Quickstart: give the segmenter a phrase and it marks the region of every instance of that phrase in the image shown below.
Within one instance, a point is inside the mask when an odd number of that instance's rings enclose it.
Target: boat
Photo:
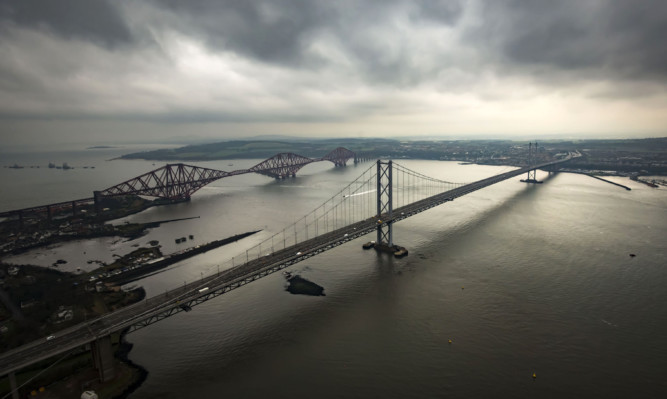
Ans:
[[[362,248],[365,249],[370,249],[374,247],[375,245],[375,241],[371,241],[362,245]]]

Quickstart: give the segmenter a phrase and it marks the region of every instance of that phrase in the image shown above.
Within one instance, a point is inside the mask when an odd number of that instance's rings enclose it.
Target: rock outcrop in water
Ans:
[[[303,278],[298,275],[291,275],[291,273],[285,273],[286,277],[289,284],[286,290],[292,294],[308,295],[313,296],[326,296],[323,292],[325,289],[317,284]]]

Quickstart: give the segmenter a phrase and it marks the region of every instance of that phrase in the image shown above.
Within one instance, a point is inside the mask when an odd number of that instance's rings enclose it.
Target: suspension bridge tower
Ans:
[[[392,172],[393,168],[392,161],[387,161],[377,160],[377,167],[377,239],[375,244],[375,248],[384,252],[390,252],[399,257],[407,255],[408,251],[403,247],[398,246],[394,244],[393,239],[393,185]]]
[[[535,153],[537,153],[538,148],[537,141],[535,144],[533,150],[533,143],[529,141],[528,161],[528,165],[531,169],[528,170],[526,179],[522,179],[521,182],[528,183],[536,184],[540,184],[543,182],[536,179],[536,168],[532,168],[535,163]]]

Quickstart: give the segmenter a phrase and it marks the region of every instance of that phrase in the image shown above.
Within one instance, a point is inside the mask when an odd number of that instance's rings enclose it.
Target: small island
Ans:
[[[293,275],[289,272],[285,272],[286,280],[287,278],[288,284],[286,290],[292,294],[298,295],[319,296],[325,296],[324,292],[324,288],[298,275]]]

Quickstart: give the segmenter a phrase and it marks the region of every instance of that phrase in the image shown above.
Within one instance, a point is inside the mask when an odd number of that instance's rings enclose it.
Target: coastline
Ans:
[[[149,373],[147,369],[129,359],[129,354],[135,344],[126,341],[127,329],[121,332],[119,339],[119,344],[115,355],[116,359],[134,369],[138,374],[138,378],[125,387],[122,393],[112,398],[114,399],[125,399],[132,393],[142,385],[147,378]]]
[[[80,388],[93,389],[102,397],[125,398],[141,386],[148,376],[148,370],[142,366],[133,362],[129,358],[129,354],[134,345],[126,340],[127,330],[117,333],[117,344],[115,344],[114,357],[116,361],[116,378],[106,383],[99,383],[91,358],[90,352],[83,349],[76,357],[79,366],[67,372],[59,372],[56,378],[52,378],[47,375],[39,379],[35,386],[29,385],[26,389],[30,392],[44,388],[44,394],[38,393],[37,398],[61,398],[70,397],[74,394],[80,394]],[[132,277],[119,275],[119,280],[113,281],[114,285],[119,285],[161,272],[161,270],[171,264],[242,239],[258,232],[259,230],[235,235],[224,239],[211,242],[174,255],[154,264],[143,270],[137,269]],[[54,270],[40,266],[29,266],[30,273],[39,276],[45,273],[59,273],[72,274],[71,279],[78,279],[79,276],[71,273]],[[132,303],[139,302],[145,298],[145,291],[140,287],[140,294]],[[26,375],[34,372],[29,369],[20,374]],[[53,371],[61,369],[65,365],[58,367]],[[19,374],[19,379],[25,379]],[[63,373],[68,375],[63,377]]]
[[[145,265],[140,268],[128,271],[118,275],[110,277],[105,281],[118,285],[124,285],[140,279],[154,275],[161,272],[165,268],[170,265],[180,261],[231,243],[252,235],[262,230],[257,230],[235,235],[224,239],[214,241],[194,247],[179,253],[172,254],[159,261],[149,265]]]

